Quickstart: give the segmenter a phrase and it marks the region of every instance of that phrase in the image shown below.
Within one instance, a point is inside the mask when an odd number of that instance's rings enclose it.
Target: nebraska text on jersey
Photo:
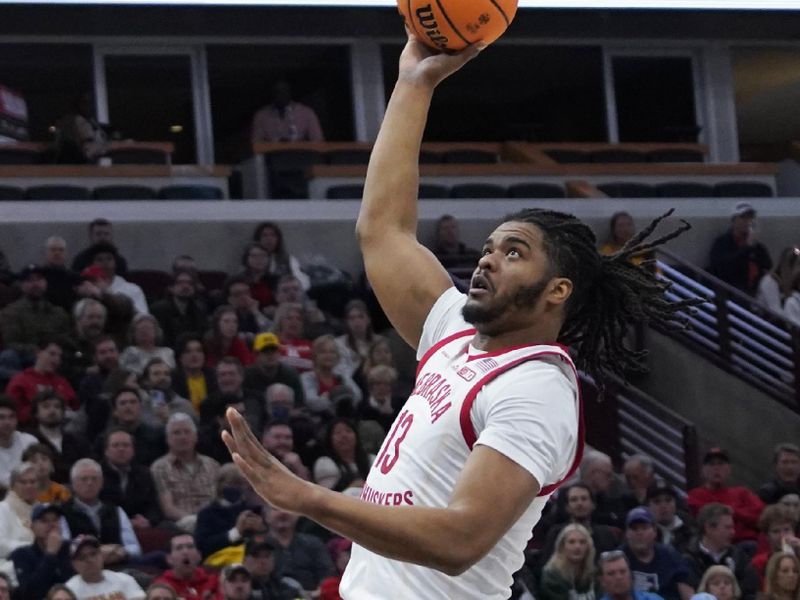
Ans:
[[[421,356],[415,388],[386,437],[369,474],[361,500],[392,506],[410,505],[445,508],[448,504],[455,484],[475,444],[487,445],[524,467],[543,488],[529,508],[485,557],[460,576],[452,577],[435,570],[384,558],[354,544],[351,559],[339,589],[346,600],[374,600],[382,598],[471,599],[501,599],[509,597],[513,573],[523,564],[523,550],[549,496],[576,468],[582,452],[583,431],[577,376],[573,363],[564,349],[556,345],[529,345],[485,354],[470,345],[475,333],[462,319],[460,310],[466,298],[453,288],[438,299],[426,321],[420,346]]]

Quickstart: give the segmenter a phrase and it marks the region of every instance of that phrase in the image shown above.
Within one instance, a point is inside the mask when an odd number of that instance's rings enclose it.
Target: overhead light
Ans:
[[[183,132],[183,128],[184,129],[182,125],[177,124],[175,125],[171,125],[169,128],[170,132],[175,134]]]

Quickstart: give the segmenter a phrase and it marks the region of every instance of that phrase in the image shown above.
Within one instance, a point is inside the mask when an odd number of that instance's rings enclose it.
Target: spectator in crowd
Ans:
[[[169,418],[166,426],[168,453],[157,460],[150,467],[156,486],[162,511],[166,518],[173,522],[184,531],[193,531],[199,510],[214,499],[214,485],[220,465],[215,460],[197,453],[197,428],[192,418],[182,413],[176,413]]]
[[[104,331],[113,336],[120,346],[125,345],[131,320],[137,311],[132,300],[126,295],[112,290],[111,286],[112,280],[101,266],[91,265],[80,272],[83,283],[76,289],[82,298],[90,298],[101,302],[107,310],[107,314]]]
[[[790,548],[800,556],[800,538],[795,534],[798,523],[796,515],[786,507],[780,504],[774,504],[766,507],[759,518],[759,529],[766,539],[768,545],[767,549],[757,553],[753,556],[751,564],[758,575],[763,586],[767,562],[773,554]]]
[[[73,428],[85,430],[90,419],[94,421],[100,417],[106,419],[109,411],[99,408],[100,397],[103,393],[110,374],[119,369],[119,353],[117,345],[113,338],[103,335],[96,339],[91,352],[92,360],[92,365],[85,369],[85,373],[78,386],[78,396],[80,400],[81,408],[73,420],[77,420]]]
[[[201,422],[214,421],[216,416],[221,416],[225,413],[219,411],[220,399],[225,396],[231,396],[236,398],[238,402],[242,404],[242,412],[245,416],[251,428],[255,431],[261,431],[265,419],[264,404],[258,392],[244,387],[244,369],[240,361],[233,357],[225,357],[217,363],[215,370],[215,376],[217,383],[218,391],[211,395],[201,409]]]
[[[261,332],[266,330],[271,326],[271,322],[260,308],[259,301],[253,296],[250,284],[243,274],[230,277],[225,284],[223,295],[227,300],[228,305],[235,309],[238,320],[238,328],[240,336],[247,340],[251,340]]]
[[[244,387],[252,390],[262,396],[270,386],[276,383],[281,383],[291,387],[301,404],[304,400],[302,385],[296,371],[281,361],[280,348],[280,341],[274,333],[267,332],[258,334],[254,339],[253,346],[255,357],[254,363],[245,369],[244,382]]]
[[[20,424],[27,425],[31,418],[32,400],[40,390],[47,388],[54,390],[65,402],[70,409],[77,410],[79,406],[77,395],[68,381],[57,373],[62,361],[62,344],[53,338],[44,337],[38,342],[36,356],[34,365],[16,374],[9,382],[6,388],[6,394],[15,401]]]
[[[323,323],[326,317],[313,300],[308,297],[300,279],[292,274],[281,276],[278,281],[275,294],[276,303],[279,305],[287,302],[300,304],[303,309],[306,322],[312,324]],[[275,306],[265,307],[265,313],[274,316]]]
[[[253,241],[258,243],[269,253],[269,261],[268,272],[279,281],[283,276],[291,275],[297,278],[301,283],[304,291],[308,291],[311,286],[309,277],[301,269],[299,259],[289,254],[286,248],[283,232],[275,222],[262,222],[256,228],[253,235]]]
[[[792,514],[794,518],[800,521],[800,494],[786,494],[779,500],[778,504],[785,507]]]
[[[99,218],[89,222],[88,229],[89,246],[81,251],[74,257],[72,265],[72,270],[80,274],[87,267],[93,263],[93,255],[90,251],[93,245],[100,243],[110,244],[116,246],[113,235],[113,226],[111,222],[106,219]],[[122,255],[117,252],[115,258],[116,265],[115,272],[122,277],[126,277],[128,270],[128,264],[126,259]]]
[[[366,400],[361,402],[358,407],[359,418],[363,421],[368,420],[376,421],[380,425],[384,432],[388,432],[404,400],[394,395],[393,391],[397,380],[397,372],[394,368],[383,365],[378,365],[371,368],[367,375],[368,388]]]
[[[702,486],[689,490],[687,502],[691,513],[696,517],[702,507],[713,502],[725,504],[732,508],[735,528],[734,542],[755,541],[758,534],[757,525],[759,516],[764,507],[763,503],[754,492],[744,487],[727,485],[731,475],[730,455],[726,451],[715,446],[706,453],[703,460],[702,475],[704,482]]]
[[[191,403],[174,392],[172,388],[172,367],[160,358],[153,358],[145,366],[141,379],[141,386],[146,396],[143,403],[142,419],[147,424],[154,427],[163,428],[169,416],[177,412],[183,412],[195,418],[196,414]]]
[[[44,261],[42,267],[42,273],[47,282],[47,292],[46,296],[48,301],[69,313],[78,298],[75,288],[82,282],[80,276],[68,267],[68,254],[66,241],[62,237],[52,236],[45,241],[44,250]]]
[[[674,489],[668,485],[662,485],[648,489],[646,506],[654,516],[657,533],[657,541],[662,544],[670,546],[679,552],[684,553],[695,534],[695,530],[688,515],[680,513],[677,507],[677,495]]]
[[[51,479],[54,471],[53,460],[53,451],[50,446],[41,443],[37,443],[28,447],[23,454],[22,458],[23,462],[29,462],[35,465],[38,479],[38,489],[37,502],[44,503],[65,503],[71,496],[69,489],[63,485]]]
[[[650,488],[658,486],[661,482],[655,473],[654,464],[652,458],[643,454],[635,454],[627,458],[623,466],[623,473],[629,490],[636,504],[641,505],[645,504],[647,500],[647,493]]]
[[[174,589],[178,596],[184,600],[218,600],[219,581],[217,576],[200,567],[201,557],[193,535],[186,533],[180,533],[171,537],[167,549],[167,562],[171,568],[165,572],[153,583],[163,583]]]
[[[351,422],[345,419],[340,418],[332,421],[326,431],[324,454],[313,465],[313,479],[318,484],[336,491],[342,491],[349,488],[361,488],[366,479],[371,465],[375,457],[366,453],[360,443],[357,430]]]
[[[690,544],[686,554],[690,571],[691,583],[696,587],[707,569],[715,565],[725,565],[733,571],[741,588],[744,600],[754,600],[759,587],[758,575],[750,565],[750,558],[741,547],[733,545],[734,526],[732,510],[728,506],[717,503],[711,503],[702,507],[698,516],[699,537]]]
[[[216,309],[211,319],[211,328],[206,335],[205,346],[206,366],[213,367],[224,357],[234,357],[243,365],[247,366],[253,362],[254,358],[246,343],[239,336],[237,311],[227,304]]]
[[[352,540],[336,537],[327,544],[336,569],[338,573],[321,581],[319,600],[342,600],[339,594],[339,588],[343,574],[349,562],[352,548]]]
[[[312,359],[312,342],[305,338],[305,331],[304,312],[300,304],[286,303],[279,306],[275,314],[274,329],[280,341],[280,350],[283,363],[300,373],[311,370],[313,366]]]
[[[39,600],[47,595],[49,589],[55,585],[64,583],[75,574],[70,559],[70,541],[64,539],[61,532],[59,522],[62,512],[58,505],[50,503],[34,505],[31,515],[31,527],[34,539],[32,544],[19,547],[13,551],[10,558],[13,562],[18,585],[15,597],[19,600]]]
[[[139,389],[128,386],[122,386],[111,396],[111,419],[108,428],[120,428],[130,433],[134,441],[136,459],[140,464],[149,465],[163,454],[165,450],[163,429],[146,424],[142,416],[142,402]],[[102,446],[102,438],[100,438],[97,445],[98,455]]]
[[[336,338],[338,348],[340,356],[339,367],[341,371],[351,377],[366,359],[371,345],[381,337],[374,333],[366,304],[361,300],[355,299],[348,302],[345,307],[345,319],[346,333]]]
[[[247,243],[241,261],[242,270],[241,276],[249,285],[252,298],[258,303],[259,309],[275,303],[273,290],[277,282],[274,276],[268,270],[271,255],[256,241]]]
[[[70,467],[76,460],[90,456],[91,448],[84,437],[65,430],[66,424],[64,400],[51,389],[45,389],[34,396],[32,406],[33,426],[29,431],[42,444],[50,449],[53,469],[53,480],[59,483],[68,483]]]
[[[171,369],[175,367],[175,358],[172,348],[160,346],[163,340],[163,334],[156,318],[151,315],[139,313],[132,321],[129,336],[129,346],[121,353],[119,361],[121,366],[141,374],[148,362],[154,358],[159,358],[168,364]]]
[[[784,313],[787,319],[800,328],[800,270],[797,270],[794,275],[791,285],[790,292],[784,303]]]
[[[222,570],[220,578],[220,585],[222,593],[221,600],[251,600],[252,588],[252,577],[248,569],[238,562],[227,566]]]
[[[74,98],[71,104],[69,112],[58,119],[55,126],[56,136],[56,162],[64,164],[77,164],[96,163],[108,150],[110,140],[105,128],[97,121],[95,107],[95,98],[92,92],[86,91]]]
[[[98,242],[89,247],[87,251],[91,266],[99,266],[103,271],[105,276],[110,282],[108,289],[109,293],[122,295],[130,299],[137,314],[149,314],[147,302],[143,291],[139,286],[124,279],[117,271],[118,252],[115,246],[108,242]]]
[[[1,356],[2,373],[6,379],[13,373],[34,363],[37,342],[44,337],[55,338],[68,336],[72,330],[69,315],[63,308],[52,303],[46,298],[47,290],[47,280],[41,267],[34,265],[28,265],[18,273],[17,278],[23,296],[0,311],[0,331],[5,349]]]
[[[197,450],[202,454],[211,458],[221,464],[229,463],[232,459],[230,452],[221,438],[222,430],[230,431],[230,426],[225,417],[225,413],[229,407],[240,413],[245,413],[245,406],[242,398],[236,395],[226,394],[219,394],[213,401],[209,401],[204,404],[204,412],[198,434]]]
[[[800,600],[800,561],[794,553],[788,552],[780,552],[773,555],[767,564],[764,600]]]
[[[100,301],[93,298],[83,298],[76,303],[73,309],[73,317],[75,321],[75,333],[69,337],[64,349],[63,366],[63,371],[73,386],[78,386],[91,366],[96,363],[94,354],[97,342],[104,338],[114,339],[118,357],[118,347],[115,339],[107,335],[106,329],[108,310]]]
[[[791,294],[793,281],[797,268],[800,255],[800,248],[791,245],[782,251],[777,263],[772,270],[764,274],[758,283],[755,299],[777,314],[783,314],[783,305],[786,298]]]
[[[178,359],[178,367],[172,379],[173,388],[174,392],[190,401],[196,414],[199,415],[201,406],[208,396],[216,391],[217,387],[213,370],[205,366],[205,352],[202,339],[196,334],[189,333],[181,336],[176,345],[176,352]]]
[[[0,489],[8,488],[12,471],[21,464],[24,451],[30,446],[37,443],[37,439],[30,434],[16,430],[18,423],[16,405],[9,397],[0,395]]]
[[[100,541],[90,535],[79,535],[71,542],[70,551],[73,568],[78,573],[67,581],[66,586],[77,596],[78,600],[90,600],[110,598],[117,600],[145,600],[145,593],[133,577],[123,572],[104,569],[104,558]]]
[[[584,454],[580,467],[580,480],[585,483],[593,495],[595,507],[593,516],[594,522],[622,528],[624,524],[625,513],[636,505],[624,497],[612,495],[612,486],[616,480],[611,459],[607,454],[594,450],[589,450]]]
[[[129,387],[134,389],[141,395],[137,377],[135,373],[126,369],[116,368],[109,372],[105,378],[101,391],[95,396],[83,396],[82,401],[82,411],[86,416],[86,424],[85,429],[87,437],[95,440],[94,449],[100,447],[97,438],[105,432],[111,422],[112,400],[119,390],[124,387]]]
[[[600,575],[600,584],[605,593],[599,600],[665,600],[660,595],[650,592],[645,592],[634,589],[634,583],[631,570],[625,553],[621,549],[601,554],[598,563],[598,568]]]
[[[457,220],[453,215],[445,214],[438,219],[435,226],[433,253],[446,269],[474,269],[480,257],[480,253],[476,250],[468,247],[460,240],[460,228]]]
[[[772,480],[759,488],[758,495],[765,504],[775,504],[784,496],[788,494],[800,494],[800,447],[792,443],[781,443],[775,447],[773,458],[774,468],[774,476]]]
[[[4,572],[0,570],[0,600],[11,600],[11,592],[13,588],[10,576]]]
[[[305,593],[299,583],[292,579],[280,576],[275,569],[276,544],[267,537],[258,536],[246,542],[243,564],[250,572],[252,579],[252,600],[293,600],[304,597]]]
[[[215,484],[216,498],[198,513],[196,528],[195,532],[199,550],[204,558],[209,556],[226,547],[242,544],[246,539],[259,532],[265,532],[266,526],[260,514],[260,506],[254,507],[247,504],[245,496],[249,486],[236,464],[228,463],[219,468]]]
[[[208,316],[208,307],[198,293],[198,280],[195,272],[185,269],[178,269],[173,272],[171,284],[166,297],[154,303],[151,309],[152,314],[156,317],[163,333],[163,343],[170,347],[174,346],[180,336],[187,333],[200,332],[205,329]]]
[[[358,384],[364,394],[368,394],[368,388],[367,375],[374,366],[382,365],[394,368],[397,372],[398,378],[395,389],[395,394],[404,401],[408,398],[414,385],[413,372],[409,378],[403,374],[395,363],[392,348],[390,342],[384,337],[379,337],[370,347],[366,358],[362,364],[356,371],[353,376],[353,380]]]
[[[651,513],[645,507],[638,507],[631,510],[626,516],[625,543],[622,548],[628,560],[633,576],[634,586],[637,590],[655,592],[667,600],[688,600],[694,592],[690,582],[690,574],[685,559],[671,547],[656,543],[656,534],[655,521]]]
[[[256,142],[293,142],[302,141],[321,142],[325,140],[317,115],[310,107],[292,100],[291,86],[286,81],[280,80],[274,83],[271,89],[272,103],[257,111],[253,118],[251,129],[251,141]]]
[[[307,592],[313,592],[318,589],[321,581],[325,578],[333,575],[335,571],[331,558],[326,548],[320,539],[315,536],[298,532],[297,527],[298,515],[264,505],[268,527],[272,538],[276,543],[278,550],[275,569],[284,576],[289,577],[299,582]]]
[[[128,516],[121,507],[101,500],[100,493],[103,487],[103,475],[101,465],[92,459],[86,458],[76,462],[71,471],[71,482],[74,495],[70,500],[62,505],[63,518],[62,525],[62,533],[67,540],[83,534],[88,534],[99,540],[101,544],[100,548],[104,566],[120,565],[132,558],[140,556],[142,551],[132,525]]]
[[[104,438],[104,457],[101,464],[103,484],[100,493],[100,499],[105,503],[119,506],[128,516],[136,531],[156,526],[161,522],[162,517],[155,485],[149,467],[136,462],[133,437],[125,429],[117,428],[108,431]]]
[[[146,600],[182,600],[177,595],[176,591],[169,585],[165,583],[152,583],[147,590]]]
[[[314,415],[324,417],[334,413],[336,408],[329,397],[335,388],[346,387],[353,399],[353,408],[361,402],[361,391],[350,376],[343,374],[338,368],[340,356],[335,338],[330,335],[323,335],[314,340],[312,347],[312,370],[302,373],[300,377],[305,397],[305,405]]]
[[[727,566],[719,565],[715,565],[708,568],[703,575],[696,592],[711,594],[717,600],[739,600],[743,597],[741,590],[734,574]]]
[[[754,296],[760,280],[773,265],[767,249],[758,239],[756,228],[756,211],[752,205],[746,202],[738,202],[731,213],[731,228],[714,240],[710,252],[708,271],[730,285]]]
[[[10,488],[0,505],[0,562],[5,559],[17,548],[31,544],[34,538],[31,528],[31,517],[38,493],[38,478],[34,464],[23,462],[14,467],[11,472],[10,481]]]
[[[584,483],[576,483],[562,489],[559,493],[564,495],[566,499],[565,509],[568,519],[565,523],[555,524],[548,529],[541,558],[542,562],[547,561],[556,549],[558,537],[565,528],[571,525],[580,525],[589,532],[592,540],[592,545],[598,554],[618,547],[619,541],[618,536],[612,528],[603,524],[593,522],[593,514],[595,507],[593,497],[589,488]]]
[[[555,540],[555,551],[544,566],[537,596],[538,600],[561,600],[567,598],[596,598],[595,577],[595,549],[589,531],[582,525],[574,523],[562,528]]]
[[[294,450],[294,441],[293,432],[287,420],[271,420],[265,426],[261,438],[262,445],[285,466],[296,475],[306,480],[310,480],[310,471],[303,463],[299,456]]]
[[[604,255],[610,255],[620,251],[629,240],[632,239],[636,232],[635,224],[632,216],[628,212],[621,211],[612,215],[609,225],[609,235],[606,243],[599,248],[599,252]],[[653,253],[646,253],[629,258],[629,261],[636,265],[640,265],[644,262],[654,258]]]

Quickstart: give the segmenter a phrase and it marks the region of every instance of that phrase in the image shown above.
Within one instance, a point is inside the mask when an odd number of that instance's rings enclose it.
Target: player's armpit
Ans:
[[[394,327],[407,343],[417,349],[425,320],[436,300],[453,285],[450,277],[434,255],[417,241],[414,236],[401,231],[387,228],[383,233],[360,238],[367,276],[384,311]]]
[[[489,552],[523,514],[535,499],[541,488],[540,484],[531,473],[499,452],[487,446],[476,445],[457,482],[447,510],[465,529],[463,538],[457,542],[462,546],[457,572],[461,573],[476,563]]]

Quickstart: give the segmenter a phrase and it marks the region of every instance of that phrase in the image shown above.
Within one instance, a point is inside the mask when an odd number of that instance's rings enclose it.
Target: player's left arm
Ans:
[[[272,505],[307,517],[372,551],[388,558],[409,562],[439,570],[449,575],[461,574],[485,556],[521,516],[538,494],[541,485],[528,471],[496,450],[484,445],[476,445],[459,477],[450,502],[446,509],[412,506],[390,507],[368,503],[321,487],[297,478],[263,448],[236,411],[227,411],[233,434],[223,433],[223,437],[238,465],[257,493]]]

